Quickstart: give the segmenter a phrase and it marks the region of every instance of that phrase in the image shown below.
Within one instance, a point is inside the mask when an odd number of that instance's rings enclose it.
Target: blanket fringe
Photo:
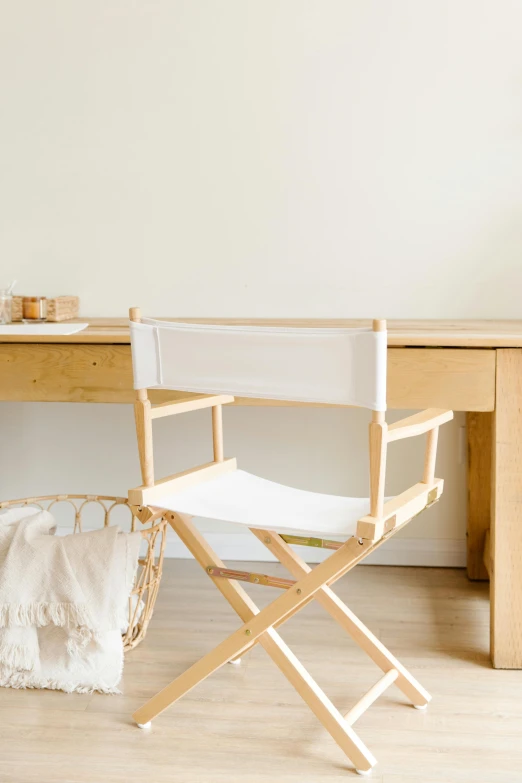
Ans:
[[[123,666],[123,644],[121,632],[126,605],[126,592],[131,593],[142,539],[140,533],[125,534],[123,538],[114,526],[79,537],[52,538],[54,520],[47,511],[15,509],[7,512],[0,511],[0,582],[2,598],[0,602],[0,687],[19,689],[46,689],[87,694],[97,693],[121,694],[117,686],[121,679]],[[26,552],[32,553],[27,564]],[[88,553],[90,559],[83,565]]]
[[[26,671],[30,671],[34,669],[35,661],[35,652],[26,645],[4,643],[0,643],[0,660],[1,664],[9,668],[18,669],[22,669]]]
[[[96,693],[100,693],[110,695],[121,695],[122,691],[116,687],[106,686],[100,683],[95,686],[89,685],[85,685],[79,682],[75,683],[69,681],[63,682],[43,678],[39,679],[30,673],[15,672],[4,674],[0,672],[0,687],[5,687],[15,689],[40,689],[59,690],[69,693],[91,694]]]
[[[53,624],[62,627],[85,626],[92,629],[93,624],[91,615],[86,606],[69,603],[33,603],[31,604],[0,604],[0,627],[19,626],[23,627],[34,626],[41,627]]]

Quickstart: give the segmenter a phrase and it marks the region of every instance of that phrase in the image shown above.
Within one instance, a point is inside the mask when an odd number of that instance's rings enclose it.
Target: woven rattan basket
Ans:
[[[74,518],[73,533],[82,532],[82,515],[91,504],[96,504],[100,510],[103,527],[116,523],[110,519],[115,516],[115,509],[126,508],[127,523],[126,528],[127,532],[140,531],[144,539],[145,554],[140,555],[138,569],[133,590],[129,600],[128,629],[123,635],[124,651],[131,650],[141,642],[145,636],[149,622],[152,616],[161,578],[166,538],[166,521],[163,517],[156,519],[148,526],[143,526],[133,514],[126,498],[97,495],[69,495],[59,495],[43,496],[0,502],[0,509],[12,507],[34,506],[44,510],[50,510],[57,504],[66,504]],[[118,519],[117,523],[124,529],[123,520]]]

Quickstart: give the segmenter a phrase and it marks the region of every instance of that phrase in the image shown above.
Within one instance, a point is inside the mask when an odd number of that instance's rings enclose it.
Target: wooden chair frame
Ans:
[[[227,395],[202,395],[152,407],[145,388],[136,391],[135,416],[143,485],[129,492],[129,499],[139,520],[148,522],[164,514],[180,538],[239,616],[242,626],[136,711],[133,716],[139,727],[146,728],[154,718],[224,664],[234,662],[259,642],[361,774],[368,773],[377,761],[352,728],[353,724],[391,684],[395,683],[416,708],[425,708],[432,697],[338,597],[331,589],[332,585],[424,509],[439,499],[443,489],[443,480],[435,478],[435,461],[439,426],[453,418],[452,412],[432,409],[413,415],[388,427],[383,412],[373,412],[370,427],[370,514],[358,521],[356,536],[342,543],[298,536],[283,536],[268,528],[250,530],[290,572],[295,581],[227,569],[186,515],[162,510],[161,497],[236,469],[236,460],[224,458],[222,416],[222,405],[232,402],[234,398]],[[277,633],[276,628],[315,598],[383,671],[383,676],[345,716],[339,712]],[[214,453],[214,462],[158,481],[154,481],[152,427],[153,418],[211,407]],[[397,440],[427,433],[423,480],[388,502],[384,502],[387,445]],[[282,587],[285,591],[263,610],[259,609],[237,580]],[[312,569],[290,547],[291,542],[334,549],[332,555]],[[141,320],[139,308],[131,308],[130,319],[137,322]],[[374,331],[386,329],[385,321],[374,321]]]

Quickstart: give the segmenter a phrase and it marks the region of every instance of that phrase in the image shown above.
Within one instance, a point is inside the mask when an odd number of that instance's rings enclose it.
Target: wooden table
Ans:
[[[473,579],[491,579],[491,646],[493,665],[498,668],[522,668],[522,321],[389,321],[388,405],[396,409],[438,407],[467,412],[469,457],[468,550],[468,576]],[[0,400],[20,401],[100,402],[131,403],[133,398],[129,332],[126,319],[92,319],[87,330],[67,337],[46,337],[0,336]],[[369,322],[337,319],[177,319],[205,322],[308,326],[359,326]],[[175,397],[173,392],[155,392],[151,396],[155,402]],[[249,399],[238,399],[237,404],[259,405],[268,403]]]

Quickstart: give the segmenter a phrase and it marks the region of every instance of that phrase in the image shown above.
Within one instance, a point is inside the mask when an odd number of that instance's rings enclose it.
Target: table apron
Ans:
[[[0,347],[0,401],[17,401],[108,403],[131,403],[134,399],[130,346],[113,344],[39,344],[2,343]],[[470,411],[492,411],[495,405],[495,350],[436,348],[392,348],[388,348],[388,407],[399,409],[436,407]],[[310,405],[303,403],[258,400],[238,398],[236,404],[251,405]],[[154,403],[188,394],[169,391],[152,391],[150,396]]]

